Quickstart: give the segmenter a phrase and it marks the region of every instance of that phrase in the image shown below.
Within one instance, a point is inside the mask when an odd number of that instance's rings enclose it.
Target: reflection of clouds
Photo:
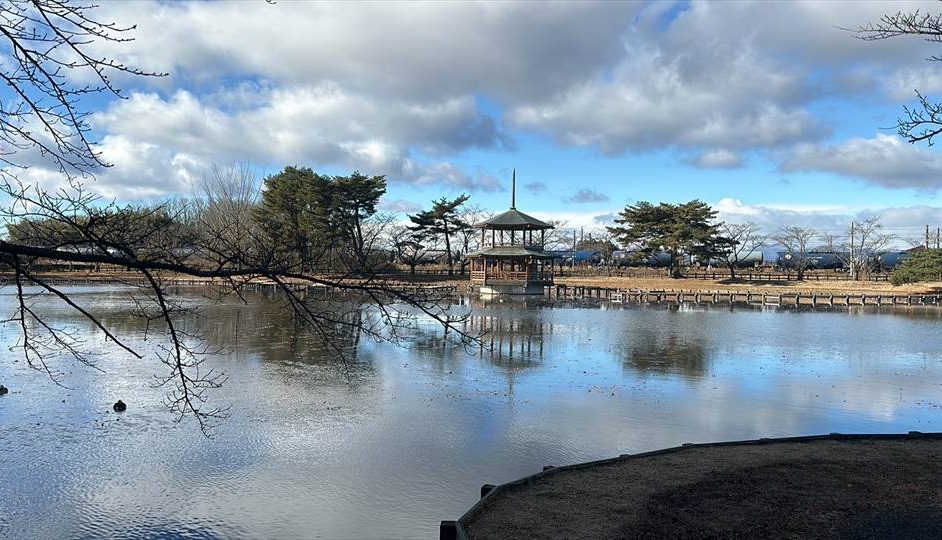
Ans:
[[[341,367],[325,359],[314,337],[294,334],[277,303],[205,305],[203,317],[187,322],[232,352],[208,360],[230,374],[230,380],[212,399],[233,406],[232,417],[217,428],[215,439],[205,439],[191,422],[177,424],[160,404],[164,390],[146,385],[163,366],[118,355],[106,357],[108,373],[73,369],[65,392],[21,364],[0,363],[0,382],[15,380],[15,391],[0,402],[0,468],[15,482],[0,483],[0,516],[26,537],[118,536],[165,530],[200,532],[224,537],[431,536],[438,519],[461,514],[474,502],[480,483],[512,480],[549,464],[557,465],[693,442],[830,432],[930,430],[940,411],[925,404],[936,402],[942,373],[938,351],[942,351],[942,329],[936,320],[883,313],[805,312],[718,308],[674,309],[658,306],[552,308],[544,304],[522,307],[504,303],[478,305],[471,323],[490,327],[495,340],[505,339],[499,362],[441,338],[441,329],[421,325],[406,349],[361,339],[355,361]],[[128,335],[140,337],[140,323],[120,320],[121,300],[90,295]],[[118,416],[107,410],[113,395],[134,395],[128,413]],[[64,310],[53,313],[62,323],[76,320]],[[522,346],[529,356],[504,357]],[[8,342],[16,333],[4,328],[0,337]]]

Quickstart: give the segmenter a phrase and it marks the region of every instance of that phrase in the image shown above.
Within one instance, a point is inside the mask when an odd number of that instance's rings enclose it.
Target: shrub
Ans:
[[[892,273],[891,280],[892,284],[895,285],[925,281],[942,281],[942,249],[934,249],[914,253],[912,258],[907,260]]]

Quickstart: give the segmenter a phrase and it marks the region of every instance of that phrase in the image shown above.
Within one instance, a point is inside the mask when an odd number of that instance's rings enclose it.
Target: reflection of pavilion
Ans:
[[[480,347],[480,356],[486,355],[493,360],[504,361],[522,361],[541,360],[543,356],[543,337],[546,331],[546,326],[541,318],[536,320],[528,318],[511,318],[502,316],[498,314],[472,314],[469,322],[473,331],[482,333],[483,337]]]
[[[511,206],[509,210],[473,226],[481,230],[480,250],[467,256],[471,259],[471,284],[484,296],[502,294],[543,294],[544,286],[554,283],[551,268],[552,255],[544,251],[546,230],[554,227],[515,209],[515,174],[514,170]]]

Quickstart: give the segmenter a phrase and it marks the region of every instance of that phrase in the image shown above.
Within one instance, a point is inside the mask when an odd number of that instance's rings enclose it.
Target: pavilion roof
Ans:
[[[492,246],[479,251],[467,254],[468,257],[482,257],[507,258],[533,257],[538,258],[554,258],[555,255],[547,252],[535,247],[521,246]]]
[[[514,207],[506,211],[480,223],[474,225],[475,228],[488,229],[517,230],[544,229],[552,229],[554,226],[517,210]]]

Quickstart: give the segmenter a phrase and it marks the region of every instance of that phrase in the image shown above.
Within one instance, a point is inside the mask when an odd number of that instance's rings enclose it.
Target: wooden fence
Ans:
[[[578,286],[554,285],[546,288],[546,294],[551,298],[594,298],[605,299],[617,303],[627,302],[648,303],[742,304],[776,306],[795,306],[908,305],[942,306],[942,294],[892,294],[870,293],[818,292],[813,291],[801,292],[781,292],[775,293],[751,291],[719,290],[710,291],[694,290],[649,290]]]

